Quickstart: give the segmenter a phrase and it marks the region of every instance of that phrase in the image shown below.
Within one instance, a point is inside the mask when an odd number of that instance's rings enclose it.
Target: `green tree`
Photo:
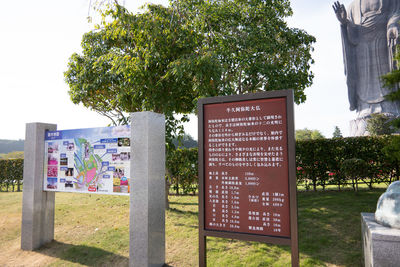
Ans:
[[[300,29],[288,27],[284,19],[291,15],[292,11],[288,0],[267,1],[259,0],[250,1],[228,0],[223,1],[171,0],[169,7],[150,4],[140,13],[132,14],[116,1],[99,10],[103,20],[95,29],[83,35],[82,43],[82,54],[75,53],[70,57],[67,71],[63,74],[70,88],[69,93],[73,103],[83,105],[109,118],[114,125],[129,123],[129,112],[144,111],[153,111],[166,115],[166,130],[167,152],[175,148],[172,142],[174,136],[184,134],[181,123],[188,120],[187,114],[195,112],[198,98],[207,96],[228,95],[293,88],[296,103],[301,103],[305,101],[304,89],[312,83],[313,75],[310,70],[312,45],[316,39]],[[180,119],[176,119],[178,114],[185,114]]]
[[[321,139],[325,138],[322,133],[318,130],[312,130],[305,128],[303,129],[299,129],[295,131],[295,137],[297,141],[306,140],[312,140]]]
[[[202,37],[191,28],[188,24],[176,17],[173,9],[155,5],[148,5],[146,11],[135,15],[130,13],[123,7],[117,4],[101,12],[103,19],[102,23],[96,26],[97,29],[85,34],[82,41],[82,55],[74,53],[69,60],[68,69],[65,73],[65,78],[70,88],[69,93],[72,100],[75,104],[81,103],[107,117],[116,125],[128,123],[128,113],[139,111],[152,111],[165,114],[167,121],[167,141],[172,141],[172,134],[178,129],[183,132],[183,128],[178,128],[179,123],[189,120],[186,115],[179,120],[175,119],[174,114],[179,113],[187,114],[195,110],[197,98],[204,95],[217,95],[218,92],[212,82],[219,79],[220,73],[216,60],[209,53],[199,50],[198,42]]]
[[[313,61],[311,57],[312,44],[316,39],[300,29],[288,27],[284,19],[292,15],[289,0],[265,1],[257,0],[253,1],[231,0],[209,1],[187,0],[175,0],[170,2],[181,16],[192,23],[196,31],[207,38],[202,39],[202,46],[218,59],[218,64],[221,68],[222,74],[218,83],[220,94],[240,94],[252,92],[276,90],[293,88],[296,103],[301,103],[305,101],[304,89],[312,83],[313,75],[310,70],[310,65]]]
[[[138,111],[149,110],[165,114],[167,118],[167,136],[178,127],[179,123],[173,116],[178,113],[187,114],[195,111],[197,99],[204,96],[226,95],[294,88],[296,104],[305,101],[304,89],[312,83],[313,75],[310,70],[312,43],[316,40],[302,30],[289,28],[283,19],[292,14],[288,0],[270,1],[198,1],[171,1],[169,8],[150,4],[142,13],[132,14],[116,2],[105,10],[100,10],[103,20],[97,29],[85,34],[82,41],[82,55],[75,53],[71,56],[65,78],[70,88],[69,93],[73,102],[90,108],[109,118],[113,124],[123,124],[128,122],[127,113]],[[188,116],[183,116],[181,121],[186,121]]]
[[[370,135],[375,136],[381,135],[390,134],[394,131],[392,130],[390,122],[390,118],[384,114],[374,113],[376,114],[371,114],[371,117],[367,120],[367,124],[366,129],[369,133]]]
[[[173,139],[173,144],[174,144],[176,148],[196,148],[198,147],[198,143],[190,134],[184,133],[183,135]]]
[[[339,138],[343,137],[339,127],[337,126],[336,125],[333,133],[333,138]]]

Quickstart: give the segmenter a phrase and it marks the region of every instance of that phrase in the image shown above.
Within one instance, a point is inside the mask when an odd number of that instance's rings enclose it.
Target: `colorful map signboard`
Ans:
[[[75,192],[128,195],[130,191],[129,185],[130,173],[130,125],[122,126],[55,131],[46,131],[45,140],[44,191]]]

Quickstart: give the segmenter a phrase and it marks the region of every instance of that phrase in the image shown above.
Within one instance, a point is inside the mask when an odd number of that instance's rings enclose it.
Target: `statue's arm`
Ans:
[[[354,62],[355,51],[354,48],[358,43],[358,27],[352,21],[352,8],[350,8],[349,18],[346,9],[343,4],[337,1],[332,6],[336,16],[341,25],[342,45],[343,53],[344,69],[346,77],[348,89],[348,95],[350,106],[350,110],[356,110],[357,108],[356,88],[355,84],[356,72]]]
[[[359,26],[353,23],[352,14],[352,6],[350,6],[350,13],[348,13],[344,5],[337,1],[332,6],[334,11],[337,18],[340,23],[342,35],[342,39],[344,38],[346,43],[352,44],[353,45],[357,45],[358,43],[358,36]]]
[[[345,6],[338,1],[336,1],[332,6],[336,16],[339,22],[340,22],[342,26],[347,26],[347,25],[349,21],[347,18],[347,12]]]

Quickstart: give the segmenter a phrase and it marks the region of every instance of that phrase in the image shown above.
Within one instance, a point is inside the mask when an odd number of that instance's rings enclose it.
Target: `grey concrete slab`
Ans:
[[[140,112],[131,114],[131,147],[130,186],[131,190],[130,195],[130,255],[129,266],[141,267],[146,266],[163,266],[165,262],[165,119],[164,115],[151,112]]]
[[[363,242],[364,260],[365,266],[370,267],[395,267],[400,266],[400,229],[391,228],[381,225],[376,222],[374,213],[361,213],[362,235]]]
[[[21,238],[21,249],[26,250],[33,250],[38,248],[44,244],[53,240],[54,236],[54,216],[55,192],[47,192],[43,191],[45,143],[44,142],[46,130],[56,130],[58,126],[54,124],[36,123],[28,123],[26,126],[26,134],[24,150],[23,192]]]

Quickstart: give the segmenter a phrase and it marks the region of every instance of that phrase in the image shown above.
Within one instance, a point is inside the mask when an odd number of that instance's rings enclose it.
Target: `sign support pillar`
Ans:
[[[139,112],[135,113],[131,113],[131,134],[130,199],[130,245],[129,266],[163,266],[165,262],[165,157],[165,119],[164,115],[151,112]]]
[[[55,192],[49,192],[43,191],[44,157],[45,153],[44,149],[45,131],[50,130],[57,130],[57,124],[33,123],[28,123],[26,126],[26,133],[24,149],[23,191],[22,221],[21,234],[21,249],[32,251],[47,243],[52,241],[54,237],[54,218]]]

